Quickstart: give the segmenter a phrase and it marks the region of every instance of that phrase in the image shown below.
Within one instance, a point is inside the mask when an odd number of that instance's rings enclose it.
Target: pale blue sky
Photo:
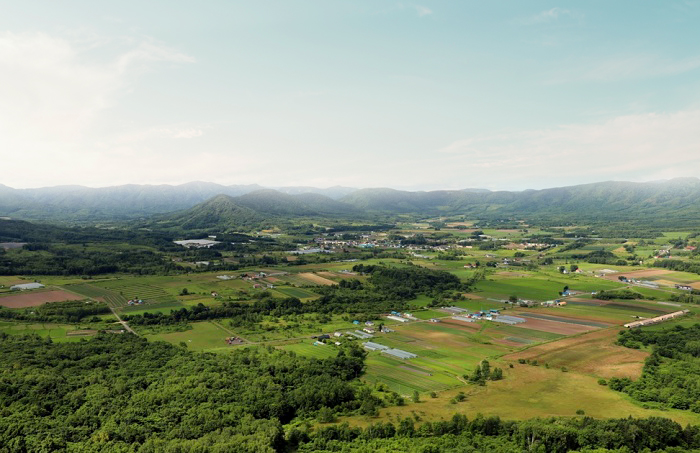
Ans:
[[[588,1],[584,2],[352,1],[284,1],[40,2],[0,2],[0,151],[5,168],[29,167],[29,171],[3,171],[0,182],[13,187],[77,184],[103,186],[127,183],[176,184],[196,180],[235,184],[389,187],[416,189],[481,187],[493,189],[541,188],[607,180],[643,181],[700,174],[700,1]]]

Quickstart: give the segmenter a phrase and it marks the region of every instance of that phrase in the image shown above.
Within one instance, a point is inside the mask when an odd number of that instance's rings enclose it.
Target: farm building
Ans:
[[[441,320],[436,318],[433,318],[429,319],[429,322],[433,323],[437,323],[441,322]]]
[[[357,330],[353,332],[349,331],[345,333],[348,334],[360,339],[368,339],[373,337],[373,335],[368,334],[364,332]]]
[[[660,286],[656,283],[651,281],[638,281],[637,283],[640,285],[651,288],[656,289],[660,288],[658,287]]]
[[[626,324],[624,324],[624,327],[629,328],[633,328],[646,326],[655,324],[670,320],[687,314],[690,310],[683,310],[648,319],[641,320]]]
[[[173,242],[184,247],[189,248],[209,248],[221,242],[205,239],[191,239],[187,240],[173,241]]]
[[[466,309],[454,306],[449,306],[451,307],[443,307],[442,310],[453,314],[456,314],[468,312],[468,310]]]
[[[409,352],[398,349],[386,349],[381,352],[401,359],[410,359],[418,357],[417,355]]]
[[[379,350],[385,350],[390,349],[389,347],[377,343],[369,342],[365,342],[364,344],[363,342],[363,347],[367,349],[372,351]]]
[[[392,320],[401,322],[405,322],[404,323],[409,321],[408,319],[393,315],[389,315],[385,318]]]
[[[453,316],[452,319],[465,322],[475,322],[475,319],[473,318],[468,317],[464,316]]]
[[[692,291],[692,287],[688,285],[678,284],[677,285],[676,283],[675,288],[682,290]]]
[[[46,286],[45,285],[38,283],[28,283],[24,284],[19,284],[11,286],[10,290],[16,291],[14,290],[28,290],[44,288]]]
[[[526,321],[524,318],[517,317],[513,316],[504,315],[491,319],[495,322],[498,322],[511,325],[522,323]]]

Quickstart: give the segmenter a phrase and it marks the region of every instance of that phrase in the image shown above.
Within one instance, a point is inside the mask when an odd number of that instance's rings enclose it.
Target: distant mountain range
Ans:
[[[700,221],[700,178],[679,178],[674,180],[642,183],[622,182],[606,182],[521,192],[491,191],[481,189],[418,191],[414,192],[383,188],[372,189],[291,187],[268,189],[255,185],[226,186],[210,183],[196,182],[175,186],[128,185],[96,189],[77,186],[65,186],[37,189],[14,189],[0,185],[0,216],[52,222],[95,222],[143,219],[156,215],[163,222],[201,228],[205,225],[255,225],[293,218],[367,219],[408,214],[419,216],[462,215],[472,219],[489,218],[528,218],[532,220],[549,219],[575,221],[637,220],[682,222],[689,225]]]
[[[264,189],[236,197],[220,195],[186,210],[155,217],[156,222],[162,226],[177,227],[187,230],[206,229],[215,229],[221,231],[281,225],[300,218],[328,218],[348,221],[352,219],[371,217],[363,213],[363,211],[351,205],[320,194],[306,193],[292,195],[269,189]]]
[[[82,186],[62,186],[31,189],[14,189],[0,184],[0,216],[31,220],[79,222],[85,222],[135,219],[189,208],[219,195],[235,197],[267,189],[258,185],[234,185],[228,186],[204,182],[193,182],[180,185],[128,185],[100,188],[90,188]],[[281,187],[276,190],[283,194],[311,194],[323,195],[332,199],[339,199],[357,189],[337,186],[326,189],[306,187]]]

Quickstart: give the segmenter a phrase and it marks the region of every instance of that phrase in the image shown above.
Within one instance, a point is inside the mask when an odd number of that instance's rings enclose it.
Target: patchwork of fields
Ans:
[[[583,263],[583,274],[562,274],[553,266],[536,270],[515,269],[490,271],[463,296],[448,303],[472,312],[497,309],[506,315],[521,317],[526,321],[513,326],[484,320],[469,323],[455,320],[441,308],[433,306],[433,296],[422,294],[408,302],[416,319],[406,324],[381,318],[394,332],[376,333],[370,341],[417,355],[403,360],[381,351],[368,351],[364,381],[409,396],[416,390],[423,395],[438,391],[439,397],[409,406],[437,419],[457,409],[516,418],[556,415],[572,415],[579,408],[594,416],[609,414],[638,415],[652,414],[597,383],[597,378],[638,377],[648,352],[615,346],[614,342],[622,323],[693,307],[668,301],[672,289],[632,288],[652,300],[596,300],[593,292],[627,287],[616,276],[700,285],[700,275],[656,269],[629,269]],[[69,300],[84,297],[104,301],[119,314],[163,313],[199,304],[214,306],[230,301],[254,303],[262,296],[277,298],[295,297],[306,303],[317,298],[322,286],[336,285],[345,278],[368,278],[341,272],[352,266],[347,263],[320,263],[310,265],[226,272],[226,279],[215,273],[168,276],[118,276],[97,280],[66,279],[57,290],[0,296],[0,306],[26,307],[56,300]],[[159,331],[157,327],[136,329],[147,338],[182,345],[191,350],[222,353],[257,344],[268,345],[300,355],[321,359],[335,356],[340,349],[333,342],[362,341],[346,335],[318,346],[311,337],[322,333],[345,332],[365,327],[353,324],[355,313],[307,314],[288,316],[266,316],[252,324],[236,324],[227,319],[196,322]],[[0,322],[0,331],[15,334],[34,332],[58,341],[79,341],[82,333],[95,333],[94,326]],[[483,359],[504,370],[505,379],[482,388],[467,384],[466,378]],[[465,281],[476,271],[465,268],[463,262],[423,258],[411,261],[416,265],[448,270]],[[565,286],[577,294],[563,298],[568,305],[559,307],[518,307],[504,303],[511,297],[539,302],[560,298]],[[448,401],[459,391],[466,391],[468,399],[458,407]],[[364,263],[407,266],[398,259],[373,260]],[[398,407],[384,410],[383,415],[403,415],[407,409]],[[241,279],[241,274],[266,272],[268,277]],[[673,322],[685,324],[697,322],[697,314]],[[240,337],[242,345],[226,343],[228,337]],[[143,305],[128,306],[129,299],[142,299]],[[608,272],[604,278],[597,277],[603,268],[621,272]],[[2,282],[23,281],[14,277],[3,277]],[[101,329],[113,320],[106,314]],[[537,362],[539,366],[526,365],[520,361]],[[487,252],[474,251],[480,258]]]

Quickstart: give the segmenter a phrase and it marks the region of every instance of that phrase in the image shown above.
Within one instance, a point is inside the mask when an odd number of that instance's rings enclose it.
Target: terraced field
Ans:
[[[86,284],[79,284],[67,285],[66,288],[71,291],[97,300],[102,300],[107,303],[110,307],[115,308],[126,306],[127,301],[123,296],[116,292],[90,284],[84,283]]]
[[[120,307],[126,307],[128,299],[139,299],[143,300],[145,305],[161,305],[177,303],[177,299],[162,288],[144,283],[139,283],[132,280],[110,280],[112,281],[99,282],[94,285],[106,290],[114,294],[120,295],[123,301]]]

